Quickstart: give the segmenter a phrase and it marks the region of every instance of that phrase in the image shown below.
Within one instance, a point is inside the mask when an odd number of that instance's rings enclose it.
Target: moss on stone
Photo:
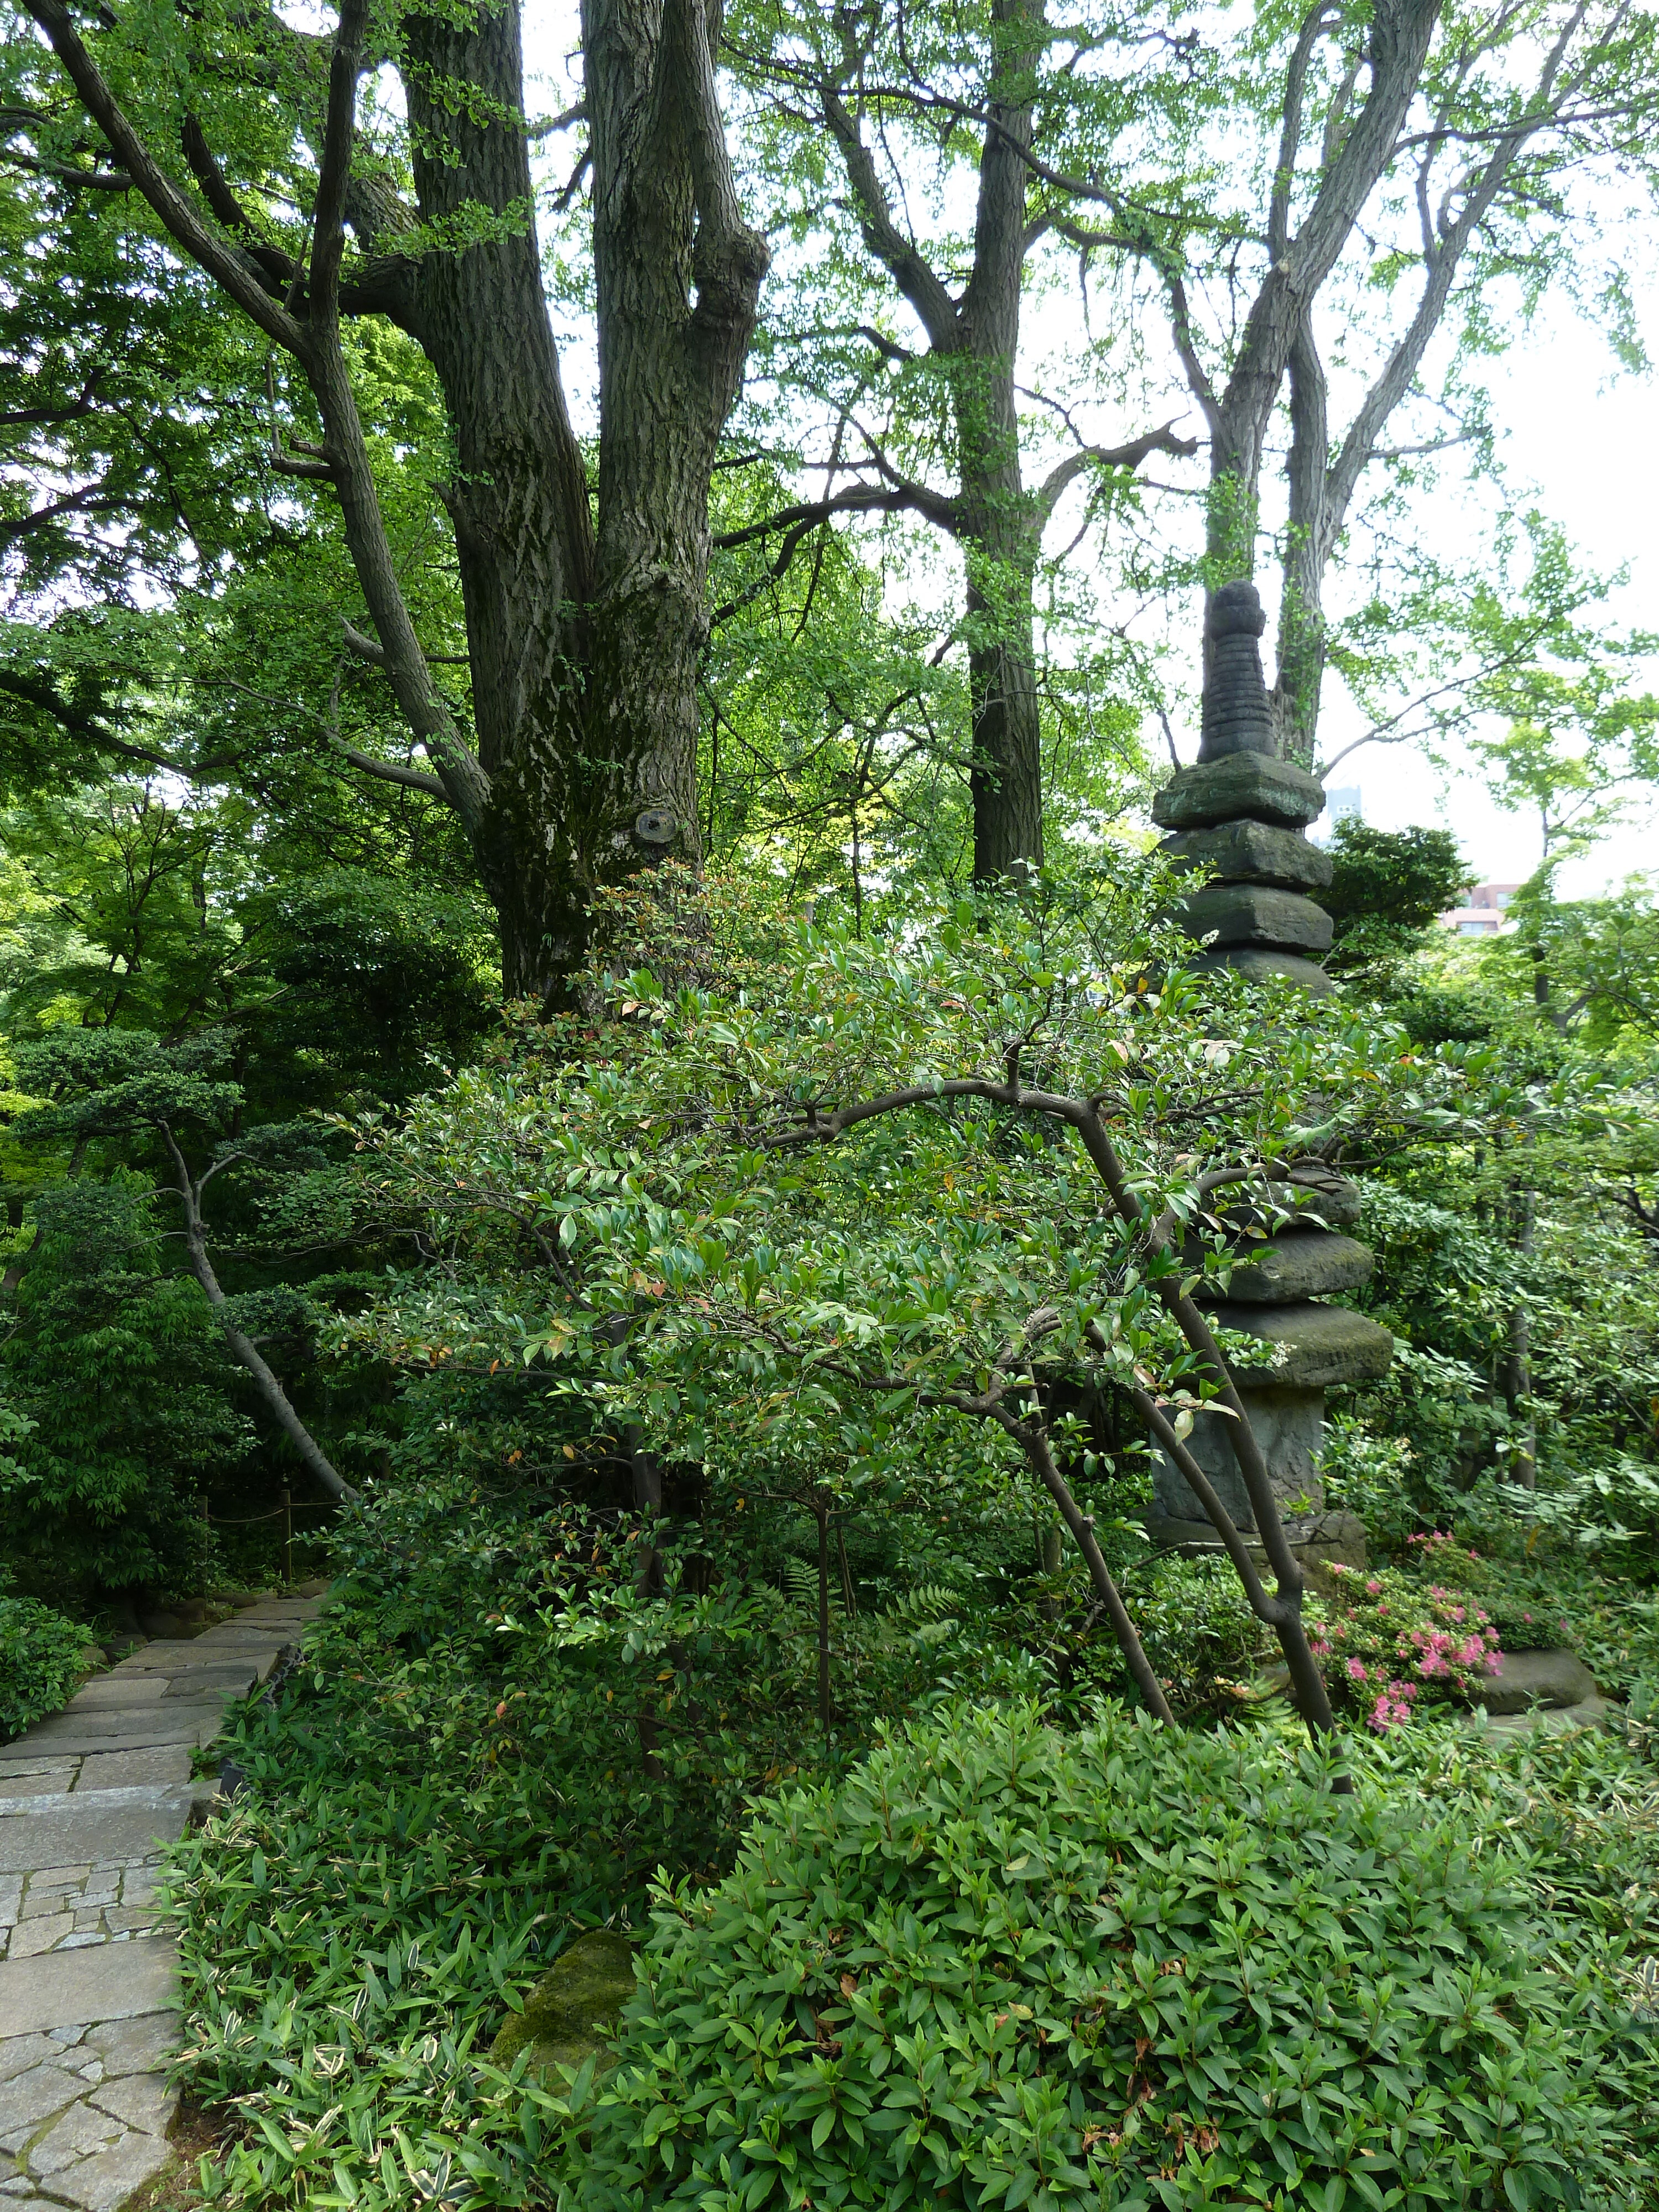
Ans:
[[[633,1947],[626,1936],[604,1930],[587,1933],[567,1947],[529,1995],[522,2012],[511,2014],[492,2045],[491,2056],[497,2064],[507,2066],[529,2045],[532,2070],[546,2073],[557,2065],[575,2069],[597,2052],[603,2068],[610,2056],[599,2031],[613,2025],[635,1987]]]

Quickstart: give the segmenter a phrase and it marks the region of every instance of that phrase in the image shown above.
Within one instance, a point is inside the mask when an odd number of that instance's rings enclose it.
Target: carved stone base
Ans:
[[[1251,1426],[1266,1459],[1273,1494],[1283,1515],[1313,1511],[1322,1506],[1323,1494],[1316,1468],[1323,1423],[1323,1391],[1319,1389],[1240,1389]],[[1233,1418],[1223,1413],[1202,1412],[1196,1414],[1187,1444],[1236,1524],[1243,1532],[1253,1532],[1256,1524],[1231,1442]],[[1160,1451],[1154,1455],[1154,1498],[1158,1513],[1175,1521],[1201,1517],[1202,1509],[1181,1471]]]
[[[1328,1570],[1337,1563],[1362,1572],[1367,1564],[1366,1532],[1359,1517],[1342,1510],[1328,1510],[1320,1514],[1297,1517],[1285,1522],[1291,1551],[1304,1570],[1310,1589],[1323,1596],[1331,1595],[1337,1584]],[[1223,1543],[1208,1522],[1165,1516],[1155,1510],[1146,1516],[1145,1524],[1153,1545],[1183,1557],[1224,1557]],[[1259,1538],[1252,1532],[1245,1532],[1248,1546],[1259,1562],[1263,1557]]]

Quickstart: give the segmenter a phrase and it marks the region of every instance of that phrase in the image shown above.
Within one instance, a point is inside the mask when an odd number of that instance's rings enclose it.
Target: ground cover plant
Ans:
[[[845,1786],[787,1795],[757,1820],[733,1874],[714,1891],[665,1890],[609,2075],[586,2069],[573,2087],[566,2206],[872,2204],[1340,2204],[1638,2203],[1644,2189],[1627,2154],[1652,2124],[1656,2067],[1614,1984],[1620,1947],[1564,1961],[1517,1854],[1477,1849],[1462,1817],[1366,1785],[1344,1799],[1318,1758],[1253,1735],[1180,1739],[1116,1713],[1064,1737],[1018,1703],[898,1733]]]
[[[0,1577],[0,1742],[21,1734],[36,1720],[59,1710],[74,1691],[87,1667],[90,1633],[87,1629],[39,1601],[10,1594]]]

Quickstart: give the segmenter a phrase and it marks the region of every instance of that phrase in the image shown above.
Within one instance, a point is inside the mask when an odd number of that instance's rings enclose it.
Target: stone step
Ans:
[[[45,1868],[130,1863],[141,1860],[182,1833],[191,1817],[196,1793],[187,1785],[135,1791],[136,1802],[106,1802],[110,1792],[95,1791],[84,1800],[76,1792],[51,1799],[46,1808],[21,1814],[10,1806],[0,1819],[0,1874],[35,1873]],[[118,1790],[115,1795],[125,1801],[129,1793]]]
[[[161,1850],[217,1793],[215,1780],[191,1777],[192,1750],[217,1735],[228,1705],[269,1677],[283,1651],[297,1644],[323,1601],[270,1600],[200,1635],[141,1644],[118,1666],[86,1684],[65,1709],[0,1750],[0,2204],[66,2212],[114,2212],[174,2160],[166,2137],[178,2101],[163,2069],[178,2041],[176,1954],[171,1936],[155,1930],[155,1891]]]
[[[178,1701],[177,1714],[168,1710],[122,1716],[127,1725],[119,1729],[97,1729],[76,1722],[65,1729],[47,1722],[27,1740],[0,1748],[0,1775],[46,1751],[76,1756],[118,1750],[135,1750],[167,1743],[207,1744],[219,1732],[223,1706],[217,1700]]]

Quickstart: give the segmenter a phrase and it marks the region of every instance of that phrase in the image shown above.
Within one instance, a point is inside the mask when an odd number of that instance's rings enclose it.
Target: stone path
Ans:
[[[0,2208],[25,2203],[111,2212],[167,2165],[167,2132],[177,2103],[164,2071],[178,2039],[175,1949],[171,1936],[156,1931],[150,1906],[161,1852],[217,1790],[216,1780],[191,1778],[191,1753],[217,1735],[225,1705],[263,1680],[323,1605],[322,1597],[258,1600],[195,1638],[149,1643],[86,1685],[66,1709],[0,1749]]]

